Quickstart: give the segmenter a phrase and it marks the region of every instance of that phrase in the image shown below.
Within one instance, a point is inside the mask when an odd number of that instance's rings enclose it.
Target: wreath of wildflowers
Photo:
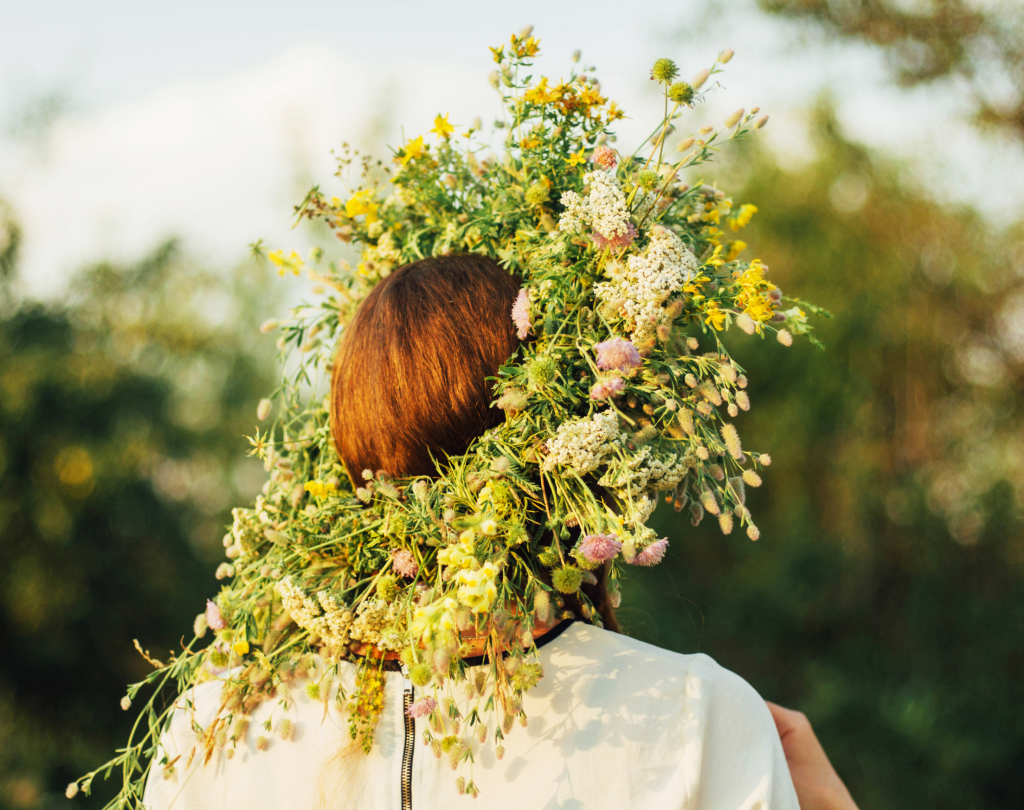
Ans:
[[[165,663],[144,654],[156,670],[129,688],[121,706],[128,710],[143,688],[156,687],[117,758],[68,786],[68,796],[89,790],[95,775],[121,769],[125,786],[108,807],[138,807],[151,769],[169,773],[197,757],[227,756],[254,734],[257,750],[291,734],[290,697],[298,687],[346,712],[352,737],[368,752],[383,705],[384,663],[395,656],[422,696],[408,711],[424,719],[424,742],[458,769],[459,791],[476,795],[471,773],[475,747],[491,741],[499,757],[516,718],[525,723],[521,697],[543,676],[532,631],[566,617],[565,595],[575,595],[586,621],[602,623],[580,586],[603,571],[613,605],[618,606],[620,576],[631,566],[657,565],[668,547],[646,523],[661,498],[697,523],[710,514],[726,535],[738,529],[755,541],[760,535],[745,502],[745,488],[759,486],[770,457],[744,449],[732,418],[749,409],[746,372],[733,361],[720,338],[732,326],[753,337],[773,334],[785,346],[809,331],[810,304],[783,297],[760,260],[743,258],[745,243],[726,236],[744,227],[757,210],[708,185],[683,183],[679,174],[708,160],[721,144],[764,126],[768,117],[741,110],[667,149],[666,140],[732,54],[729,50],[687,84],[671,59],[657,59],[650,76],[664,88],[665,113],[650,135],[631,155],[616,150],[611,126],[625,115],[574,57],[568,80],[556,82],[529,75],[539,44],[527,29],[491,51],[498,68],[490,79],[504,101],[504,117],[493,126],[505,149],[496,157],[482,137],[479,120],[462,133],[441,114],[428,134],[410,139],[394,152],[392,165],[343,151],[337,175],[361,177],[343,200],[312,189],[297,210],[299,218],[322,219],[339,239],[363,246],[358,267],[276,250],[265,254],[282,274],[309,271],[322,298],[262,327],[283,332],[278,343],[288,375],[256,415],[272,423],[249,439],[270,476],[253,506],[235,509],[218,575],[225,585],[196,620],[193,643]],[[523,281],[510,316],[523,343],[496,376],[494,406],[505,411],[505,422],[483,434],[464,455],[443,460],[437,478],[393,479],[366,469],[353,487],[333,445],[325,387],[340,331],[375,284],[404,263],[454,252],[486,254]],[[221,708],[184,763],[166,760],[157,744],[174,708],[195,684],[212,679],[222,681]],[[463,653],[470,638],[484,645],[486,665],[468,683]],[[267,699],[279,701],[283,710],[257,729],[249,729],[249,714]],[[354,690],[331,690],[341,660],[358,664]],[[455,685],[467,686],[473,706],[463,714],[451,694]]]

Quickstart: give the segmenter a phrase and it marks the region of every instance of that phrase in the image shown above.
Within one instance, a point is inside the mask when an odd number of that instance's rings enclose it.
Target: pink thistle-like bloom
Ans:
[[[591,159],[595,166],[601,169],[613,169],[617,164],[617,157],[614,150],[607,146],[600,146],[592,152]]]
[[[611,559],[618,555],[622,547],[622,543],[612,534],[593,534],[585,537],[581,542],[578,550],[580,555],[590,563],[602,563]]]
[[[393,567],[396,573],[403,577],[410,578],[414,578],[418,572],[419,568],[414,556],[411,551],[404,549],[397,549],[392,551]]]
[[[627,371],[639,367],[642,363],[638,350],[628,339],[616,337],[603,342],[595,344],[594,348],[597,353],[597,365],[600,370],[612,370]]]
[[[227,624],[218,605],[208,599],[205,613],[208,626],[215,631],[223,629],[227,626]]]
[[[429,716],[438,706],[437,700],[432,697],[425,697],[411,704],[407,710],[408,717],[417,718],[421,718]]]
[[[513,321],[517,328],[517,334],[520,340],[524,340],[531,329],[529,310],[530,301],[526,290],[520,289],[516,300],[512,308],[511,315]]]
[[[590,398],[596,400],[606,399],[619,394],[623,391],[624,383],[621,378],[616,377],[609,379],[603,380],[594,385],[590,392]]]
[[[650,567],[661,562],[667,550],[668,542],[667,538],[663,538],[649,545],[634,557],[631,564]]]
[[[597,248],[602,250],[608,248],[615,250],[627,247],[632,243],[638,234],[636,227],[632,223],[628,223],[626,232],[616,237],[609,239],[599,232],[595,230],[590,235],[591,240]]]

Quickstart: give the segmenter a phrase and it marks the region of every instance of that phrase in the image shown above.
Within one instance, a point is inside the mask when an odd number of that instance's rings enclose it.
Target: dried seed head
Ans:
[[[759,529],[754,525],[752,524],[747,527],[747,534],[750,540],[755,541],[759,539],[760,535]]]
[[[745,391],[741,391],[736,394],[736,402],[740,409],[744,411],[749,411],[750,407],[749,395]]]
[[[764,127],[767,123],[770,117],[766,114],[757,119],[757,120],[753,125],[755,129],[760,129]]]
[[[727,411],[730,417],[736,417],[739,412],[737,405],[730,403],[728,406]]]
[[[691,86],[696,90],[700,89],[708,79],[710,75],[710,71],[706,69],[699,72],[690,82]]]
[[[745,470],[742,475],[743,482],[747,485],[755,488],[760,486],[762,482],[761,477],[754,470]]]
[[[725,513],[719,516],[719,524],[723,534],[727,535],[730,534],[734,526],[732,514]]]
[[[724,125],[727,128],[732,128],[739,124],[743,117],[745,111],[742,107],[735,111],[725,120]]]
[[[791,333],[785,329],[781,329],[777,334],[777,339],[779,343],[787,347],[792,345],[793,339]]]
[[[734,55],[734,51],[731,49],[727,49],[718,54],[718,62],[722,64],[726,64],[732,59]]]
[[[741,458],[742,454],[741,444],[739,435],[736,429],[732,424],[726,423],[721,426],[720,432],[727,449],[731,456],[737,460]]]

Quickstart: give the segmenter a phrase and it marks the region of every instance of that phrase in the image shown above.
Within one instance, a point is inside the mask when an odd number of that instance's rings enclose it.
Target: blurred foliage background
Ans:
[[[742,419],[744,437],[775,459],[764,487],[748,494],[763,538],[723,537],[712,522],[695,529],[664,504],[654,518],[673,543],[666,564],[631,577],[621,617],[630,634],[684,652],[703,651],[745,677],[766,697],[805,711],[862,808],[1016,808],[1024,805],[1024,706],[1019,699],[1024,650],[1024,224],[995,228],[972,209],[937,203],[897,164],[846,139],[826,98],[808,112],[815,150],[806,164],[788,169],[751,140],[699,179],[720,180],[736,200],[760,208],[745,237],[779,286],[831,309],[836,318],[818,325],[825,355],[808,345],[732,340],[738,361],[763,372],[751,376],[752,412]],[[105,758],[122,741],[129,718],[116,707],[125,687],[146,665],[130,644],[134,637],[157,658],[176,645],[217,585],[213,575],[229,508],[253,497],[263,479],[242,438],[254,425],[256,403],[276,379],[272,339],[257,337],[262,318],[281,314],[280,290],[255,265],[217,272],[203,269],[170,242],[138,265],[85,267],[64,299],[44,305],[19,297],[17,214],[0,213],[0,747],[0,805],[15,808],[65,806],[64,785]],[[900,84],[954,82],[975,101],[969,112],[979,127],[1024,142],[1020,18],[957,0],[938,0],[916,16],[890,1],[763,0],[763,6],[826,36],[867,42],[886,51]],[[86,807],[100,804],[108,792],[98,782]]]

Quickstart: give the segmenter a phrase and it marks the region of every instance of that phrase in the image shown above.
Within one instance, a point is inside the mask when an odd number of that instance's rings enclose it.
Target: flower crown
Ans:
[[[755,541],[760,534],[745,503],[745,487],[758,487],[770,457],[745,450],[731,418],[750,408],[746,376],[719,339],[731,326],[756,337],[774,334],[783,346],[810,330],[803,302],[785,300],[761,261],[742,258],[746,244],[726,234],[743,228],[758,209],[734,202],[715,187],[682,183],[679,174],[708,160],[719,145],[763,126],[768,117],[737,110],[717,129],[705,128],[667,148],[677,122],[733,54],[728,50],[688,84],[670,59],[657,59],[650,76],[663,87],[666,114],[632,154],[617,151],[610,127],[625,115],[574,57],[569,79],[557,83],[528,76],[539,42],[526,30],[492,51],[505,114],[493,126],[505,149],[495,157],[482,138],[479,120],[456,136],[458,126],[439,114],[429,135],[409,139],[395,151],[391,167],[346,150],[339,160],[339,175],[361,168],[361,181],[343,200],[313,188],[296,211],[301,218],[322,219],[340,240],[363,245],[358,267],[277,250],[266,254],[281,274],[308,271],[324,297],[262,327],[282,333],[278,344],[290,373],[257,413],[272,424],[249,439],[270,476],[252,508],[236,508],[218,577],[225,585],[196,621],[194,642],[127,691],[126,709],[144,686],[174,684],[179,696],[201,680],[222,680],[223,704],[192,756],[231,756],[249,732],[247,716],[261,702],[276,698],[286,709],[274,727],[262,728],[256,748],[266,747],[267,735],[291,736],[287,697],[301,678],[309,695],[329,702],[339,661],[359,663],[354,690],[333,692],[354,737],[369,751],[383,704],[383,662],[391,652],[424,695],[409,711],[427,719],[424,742],[471,774],[459,777],[459,789],[474,795],[472,746],[491,740],[499,756],[516,717],[525,722],[521,696],[542,677],[532,631],[564,616],[569,595],[594,625],[602,621],[581,587],[603,571],[613,604],[618,606],[620,576],[630,566],[660,563],[668,545],[646,523],[661,497],[677,511],[687,508],[695,525],[710,513],[726,535],[739,528]],[[437,478],[394,479],[367,469],[353,488],[332,443],[323,383],[340,330],[375,284],[405,262],[456,252],[488,255],[523,281],[510,316],[523,343],[497,374],[494,403],[507,419],[478,438],[465,455],[444,460]],[[117,759],[69,786],[69,795],[89,788],[96,773],[123,766],[127,781],[114,803],[138,804],[150,769],[172,770],[176,763],[150,757],[174,703],[156,704],[155,693],[143,712],[147,719]],[[467,680],[464,640],[483,638],[487,667],[473,676],[471,710],[464,714],[451,696],[453,686]]]

